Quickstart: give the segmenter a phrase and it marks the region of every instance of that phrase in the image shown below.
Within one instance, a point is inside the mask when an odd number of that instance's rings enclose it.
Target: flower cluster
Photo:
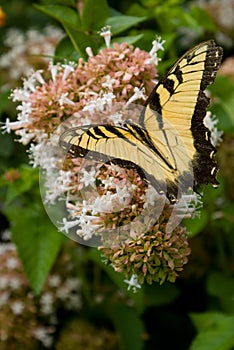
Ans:
[[[85,349],[88,350],[115,350],[118,348],[117,339],[117,335],[111,331],[107,329],[103,328],[99,328],[95,326],[89,322],[78,318],[79,319],[74,319],[68,322],[66,326],[62,331],[57,341],[56,346],[56,350],[74,350],[72,349],[81,350]]]
[[[80,125],[98,123],[97,112],[104,112],[105,106],[112,106],[113,102],[124,102],[133,97],[137,100],[143,96],[140,89],[143,85],[148,94],[154,86],[153,79],[156,75],[156,70],[153,64],[148,63],[151,57],[148,53],[125,43],[121,44],[114,44],[113,49],[103,49],[97,56],[90,56],[86,63],[81,58],[76,66],[74,63],[58,65],[49,64],[50,79],[46,81],[42,70],[36,71],[27,79],[24,80],[22,88],[15,89],[12,94],[13,101],[20,103],[17,108],[20,111],[18,115],[18,121],[13,123],[7,120],[6,127],[7,131],[18,129],[16,133],[23,137],[20,142],[26,144],[32,140],[39,144],[42,138],[51,135],[62,122],[72,116],[77,119],[76,123]],[[81,111],[81,115],[77,113]]]
[[[16,28],[7,29],[4,44],[7,49],[7,52],[1,55],[0,60],[0,69],[2,69],[2,74],[8,75],[8,81],[14,81],[18,80],[23,76],[27,76],[31,73],[32,69],[36,69],[46,67],[48,61],[53,56],[55,47],[64,34],[60,29],[50,26],[46,26],[42,32],[35,29],[31,29],[24,33]]]
[[[166,206],[156,224],[148,231],[139,235],[137,239],[129,239],[117,245],[113,245],[110,247],[99,247],[99,248],[109,260],[112,266],[116,271],[121,272],[127,277],[134,276],[135,282],[132,287],[137,287],[137,283],[141,284],[145,281],[150,284],[154,281],[158,282],[161,284],[166,281],[174,282],[179,272],[183,269],[183,265],[188,261],[187,257],[190,253],[190,249],[188,245],[188,236],[186,230],[178,225],[171,233],[166,233],[166,227],[171,215],[171,208]],[[124,281],[129,284],[128,280]]]
[[[58,321],[57,316],[57,312],[59,308],[66,309],[66,312],[82,309],[81,284],[80,279],[74,275],[74,266],[72,266],[69,255],[61,254],[52,272],[49,276],[42,292],[39,298],[33,295],[25,276],[21,263],[17,255],[15,246],[11,243],[5,243],[0,245],[0,322],[1,326],[0,339],[0,348],[18,348],[31,349],[40,344],[47,348],[51,348],[54,342],[54,335]]]
[[[116,270],[123,271],[130,280],[129,285],[138,286],[138,277],[139,283],[157,281],[161,283],[166,280],[174,281],[177,273],[187,261],[188,250],[185,230],[177,227],[184,216],[193,214],[195,205],[190,206],[191,198],[197,203],[197,195],[185,196],[172,209],[165,196],[161,196],[145,181],[137,168],[123,168],[113,162],[104,164],[90,159],[73,158],[69,155],[62,155],[57,141],[64,130],[74,127],[96,124],[123,125],[124,120],[138,118],[142,110],[138,105],[132,105],[135,101],[142,102],[151,91],[154,85],[157,72],[155,64],[159,62],[158,51],[163,49],[163,42],[159,37],[154,41],[152,50],[148,53],[126,43],[109,45],[110,31],[107,27],[108,36],[101,32],[107,43],[107,47],[94,56],[91,49],[87,47],[88,60],[79,59],[78,63],[56,64],[50,63],[48,71],[39,70],[23,81],[23,87],[14,90],[12,94],[13,101],[20,103],[17,108],[19,112],[17,121],[6,120],[5,131],[14,130],[19,137],[18,141],[24,144],[29,144],[30,162],[35,166],[41,166],[42,178],[41,185],[45,194],[43,199],[46,206],[56,205],[63,214],[60,221],[54,222],[64,233],[80,242],[96,246],[100,245]],[[136,250],[138,254],[132,254]]]

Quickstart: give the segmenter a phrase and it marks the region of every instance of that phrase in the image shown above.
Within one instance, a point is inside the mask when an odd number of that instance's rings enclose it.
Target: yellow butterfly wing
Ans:
[[[216,46],[215,42],[211,40],[200,44],[193,48],[182,56],[170,70],[159,82],[151,94],[146,102],[146,108],[140,119],[141,126],[148,132],[150,140],[167,161],[176,169],[180,185],[184,191],[192,182],[194,186],[203,183],[217,185],[218,183],[216,179],[217,165],[213,157],[216,151],[210,140],[210,133],[203,123],[209,101],[204,92],[207,86],[213,82],[221,62],[222,54],[222,49]],[[173,176],[169,179],[173,182]]]
[[[64,132],[60,138],[60,146],[68,153],[75,157],[79,157],[96,160],[102,162],[108,162],[129,168],[135,168],[140,174],[143,177],[152,183],[159,193],[161,192],[166,193],[166,188],[167,178],[172,175],[173,170],[165,164],[164,160],[149,147],[140,136],[136,137],[131,133],[131,129],[107,125],[97,125],[93,126],[88,126],[72,128]]]

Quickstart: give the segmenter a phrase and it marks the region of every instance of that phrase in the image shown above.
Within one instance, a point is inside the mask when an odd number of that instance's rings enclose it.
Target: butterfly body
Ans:
[[[222,49],[211,40],[195,47],[183,55],[169,71],[159,82],[153,90],[147,100],[137,123],[126,121],[123,127],[108,125],[97,125],[83,126],[67,130],[60,136],[60,145],[74,157],[85,157],[103,162],[111,162],[126,167],[134,167],[141,172],[142,176],[148,179],[159,192],[164,192],[170,201],[190,188],[194,188],[198,185],[210,183],[217,186],[216,174],[218,169],[214,157],[216,150],[210,140],[210,132],[203,123],[209,101],[204,92],[207,86],[213,82],[222,59]]]

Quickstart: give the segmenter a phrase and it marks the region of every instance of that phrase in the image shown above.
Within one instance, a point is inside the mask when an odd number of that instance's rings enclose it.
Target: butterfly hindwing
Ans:
[[[75,157],[79,157],[96,160],[100,162],[110,162],[128,168],[135,168],[140,174],[154,185],[158,192],[164,192],[165,194],[167,178],[170,177],[174,180],[174,176],[172,177],[172,171],[159,155],[154,152],[144,141],[142,136],[135,137],[132,132],[132,126],[126,123],[126,128],[108,125],[102,125],[90,126],[87,130],[87,126],[84,127],[72,128],[64,132],[60,138],[60,144],[64,149],[68,153]]]

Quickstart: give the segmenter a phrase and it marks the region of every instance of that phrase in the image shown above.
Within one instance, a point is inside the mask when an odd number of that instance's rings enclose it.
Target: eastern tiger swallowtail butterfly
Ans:
[[[213,83],[222,58],[222,48],[218,47],[213,40],[211,40],[200,44],[191,49],[182,56],[162,79],[157,84],[146,101],[144,110],[140,115],[138,124],[126,121],[122,127],[109,125],[93,125],[70,128],[60,136],[60,146],[75,157],[83,157],[94,158],[100,161],[108,161],[126,167],[135,167],[142,170],[146,177],[159,192],[164,192],[169,200],[173,201],[191,186],[196,189],[198,185],[211,183],[214,187],[218,185],[216,178],[218,168],[214,158],[216,150],[211,141],[211,133],[203,122],[210,99],[205,95],[204,91],[209,84]]]

